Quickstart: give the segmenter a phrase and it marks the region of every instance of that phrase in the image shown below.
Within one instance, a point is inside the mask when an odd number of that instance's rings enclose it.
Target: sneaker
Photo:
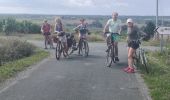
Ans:
[[[123,69],[123,71],[127,72],[125,71],[129,70],[130,67],[129,66]]]
[[[117,57],[115,57],[115,61],[119,62],[119,58]]]
[[[135,73],[134,68],[130,68],[125,72],[130,73]]]

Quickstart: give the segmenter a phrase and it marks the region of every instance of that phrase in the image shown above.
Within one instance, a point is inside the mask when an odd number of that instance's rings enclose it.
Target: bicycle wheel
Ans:
[[[107,67],[111,67],[111,65],[113,61],[112,59],[113,51],[112,47],[109,47],[107,52],[106,59],[106,65]]]
[[[89,48],[88,44],[86,40],[81,41],[83,42],[82,45],[82,55],[85,57],[87,57],[89,52]]]
[[[143,64],[144,67],[146,72],[149,73],[149,70],[147,66],[147,58],[146,58],[144,50],[142,50],[142,54]]]
[[[79,42],[78,47],[78,53],[79,55],[83,55],[83,50],[82,52],[83,48],[83,44],[82,41],[83,43],[82,38]]]
[[[62,47],[61,42],[58,42],[56,48],[56,59],[59,60],[61,56],[62,51]]]

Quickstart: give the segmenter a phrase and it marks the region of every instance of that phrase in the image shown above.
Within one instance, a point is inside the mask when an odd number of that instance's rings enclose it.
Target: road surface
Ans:
[[[119,54],[120,62],[116,64],[113,64],[111,68],[105,67],[105,53],[106,47],[104,43],[90,43],[90,53],[89,57],[85,58],[81,56],[75,55],[78,53],[76,52],[68,59],[63,58],[59,61],[56,60],[54,54],[54,50],[47,50],[51,52],[51,56],[49,58],[37,65],[33,66],[28,70],[19,74],[17,78],[11,82],[1,88],[0,93],[0,100],[144,100],[139,90],[139,85],[136,78],[134,74],[127,74],[121,70],[127,65],[127,49],[124,43],[119,43]],[[43,43],[41,42],[31,41],[35,44],[43,48]]]

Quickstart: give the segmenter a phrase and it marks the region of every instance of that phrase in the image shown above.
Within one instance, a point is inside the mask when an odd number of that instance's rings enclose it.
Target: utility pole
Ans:
[[[158,28],[158,16],[159,10],[158,7],[159,9],[158,4],[158,0],[156,0],[156,28]],[[156,40],[159,40],[159,34],[156,32],[154,36],[155,41]]]

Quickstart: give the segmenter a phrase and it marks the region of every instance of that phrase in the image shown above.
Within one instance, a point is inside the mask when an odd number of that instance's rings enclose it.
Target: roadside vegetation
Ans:
[[[148,64],[149,70],[150,71],[148,75],[143,69],[142,74],[142,75],[146,83],[149,88],[151,96],[153,100],[170,100],[170,65],[169,67],[170,63],[170,46],[162,53],[159,52],[161,51],[149,52],[147,54],[149,60]]]
[[[46,52],[37,48],[33,45],[25,41],[18,40],[14,39],[0,39],[0,82],[1,82],[17,74],[17,72],[24,70],[25,68],[30,66],[30,65],[34,64],[39,61],[43,59],[49,55],[48,52]]]

